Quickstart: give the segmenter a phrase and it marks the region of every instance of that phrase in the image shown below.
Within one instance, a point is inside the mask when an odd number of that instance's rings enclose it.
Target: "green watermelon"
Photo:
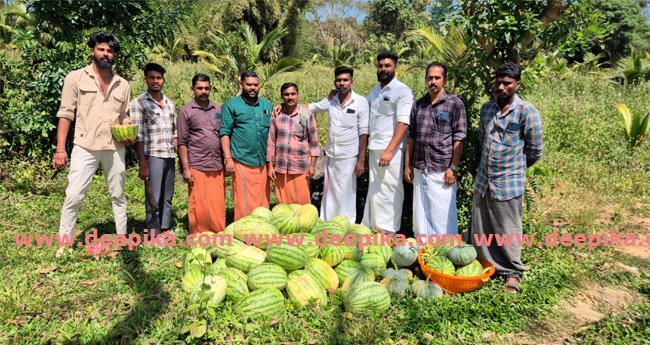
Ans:
[[[133,141],[137,138],[138,129],[138,125],[132,124],[115,124],[110,126],[111,133],[115,139],[120,142]]]
[[[385,264],[387,264],[390,260],[393,253],[393,251],[391,247],[386,245],[373,245],[369,246],[364,249],[364,253],[375,254],[383,258]]]
[[[251,291],[262,288],[268,288],[270,287],[282,290],[286,286],[287,280],[287,274],[283,268],[278,265],[271,263],[264,263],[251,269],[248,273],[248,286]]]
[[[345,245],[341,246],[341,247],[344,257],[344,259],[355,260],[353,261],[358,261],[362,258],[363,254],[363,251],[356,247],[349,246]]]
[[[301,233],[298,235],[302,236],[303,240],[302,246],[307,252],[309,257],[317,257],[319,254],[319,248],[317,244],[316,243],[315,237],[313,234],[307,233]]]
[[[327,305],[327,295],[324,289],[308,274],[300,270],[290,273],[286,288],[287,295],[290,300],[300,305],[304,306],[308,305],[310,301],[318,305]],[[299,275],[298,272],[302,272]]]
[[[303,268],[307,261],[308,257],[307,251],[303,248],[298,246],[289,246],[285,240],[280,246],[269,246],[266,251],[266,255],[267,261],[274,263],[289,271],[297,270]]]
[[[350,289],[344,297],[344,302],[346,310],[356,314],[364,315],[369,314],[384,312],[390,307],[391,299],[388,290],[382,285],[376,282],[361,282]]]
[[[343,215],[339,215],[334,217],[329,221],[331,222],[339,224],[344,232],[347,232],[350,225],[349,219],[348,216]]]
[[[251,244],[256,244],[261,249],[266,249],[267,243],[267,238],[271,239],[271,236],[279,234],[275,226],[264,221],[263,219],[256,216],[248,216],[236,221],[234,228],[234,235],[236,239]],[[261,239],[256,242],[253,238]]]
[[[375,276],[372,270],[362,266],[362,267],[348,275],[348,276],[343,283],[341,287],[341,292],[345,295],[352,288],[360,283],[365,282],[372,282],[375,280]]]
[[[455,275],[458,276],[479,276],[483,274],[484,269],[482,265],[479,261],[475,260],[469,264],[465,266],[460,267],[455,271]]]
[[[281,317],[285,312],[284,296],[281,291],[275,288],[262,288],[251,292],[240,300],[235,306],[235,311],[245,319],[268,318],[274,318]]]
[[[226,257],[226,265],[240,270],[245,273],[246,273],[253,267],[257,266],[261,264],[265,261],[266,257],[266,253],[262,250],[256,247],[250,246],[244,246],[239,249],[235,254]]]
[[[301,206],[297,213],[297,216],[299,231],[304,232],[310,231],[316,224],[318,217],[318,210],[313,204],[308,204]]]
[[[360,262],[362,266],[367,268],[373,271],[373,273],[377,276],[381,275],[386,269],[386,263],[382,257],[376,254],[368,253],[364,254]]]
[[[350,260],[345,258],[340,264],[336,266],[335,271],[338,276],[340,284],[344,284],[343,283],[349,275],[361,268],[361,264],[357,261]]]
[[[427,259],[426,266],[434,270],[444,274],[451,275],[455,275],[455,268],[453,264],[447,257],[441,256],[435,256]]]
[[[231,267],[227,267],[227,268],[218,272],[217,274],[225,279],[227,283],[227,289],[226,296],[233,301],[236,302],[238,301],[249,293],[247,282],[247,275],[241,271]]]
[[[252,211],[251,215],[256,216],[263,219],[267,222],[271,222],[272,213],[268,208],[261,206],[256,208]]]
[[[241,247],[246,245],[241,241],[231,237],[230,238],[224,237],[224,242],[222,245],[219,240],[215,245],[209,248],[210,253],[219,257],[224,258],[235,253]]]
[[[344,255],[341,247],[337,246],[330,245],[326,245],[320,248],[320,258],[332,267],[336,266],[344,259]]]
[[[278,204],[273,207],[272,212],[271,219],[275,218],[281,215],[282,214],[287,214],[294,215],[294,211],[293,210],[289,205],[283,204]]]
[[[310,258],[305,266],[305,271],[314,278],[319,285],[324,289],[330,292],[334,292],[338,288],[339,282],[338,276],[336,272],[332,268],[329,264],[317,258]]]
[[[279,233],[284,234],[291,234],[299,232],[299,226],[298,219],[292,214],[284,213],[272,218],[271,223],[278,229]]]

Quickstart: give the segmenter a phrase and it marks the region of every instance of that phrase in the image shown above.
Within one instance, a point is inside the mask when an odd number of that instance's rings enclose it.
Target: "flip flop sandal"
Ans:
[[[520,277],[516,276],[508,276],[506,279],[505,290],[506,292],[513,293],[518,293],[520,290],[520,281],[521,281]]]

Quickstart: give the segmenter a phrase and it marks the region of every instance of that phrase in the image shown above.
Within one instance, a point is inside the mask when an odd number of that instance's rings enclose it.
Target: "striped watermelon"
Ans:
[[[303,269],[299,270],[297,270],[293,271],[288,274],[288,279],[293,279],[291,278],[296,277],[301,275],[305,275],[308,273]]]
[[[340,290],[344,296],[349,290],[360,283],[365,282],[371,282],[375,281],[375,276],[372,270],[362,267],[349,275],[348,276],[343,283]]]
[[[246,246],[243,242],[233,237],[224,237],[223,246],[220,242],[220,240],[217,240],[217,243],[209,248],[211,254],[215,255],[219,257],[224,258],[235,253],[239,247]]]
[[[225,279],[227,283],[227,288],[226,297],[235,302],[238,301],[249,293],[247,282],[247,275],[241,271],[235,268],[227,267],[227,268],[217,273],[217,274]]]
[[[320,258],[332,267],[338,265],[344,258],[343,252],[341,248],[342,247],[330,245],[326,245],[320,248],[319,253]]]
[[[351,260],[358,261],[362,258],[364,252],[359,249],[360,248],[345,245],[341,247],[342,251],[345,259]]]
[[[235,306],[235,311],[245,319],[266,318],[270,318],[281,317],[285,312],[285,308],[284,297],[281,291],[275,288],[262,288],[251,292],[239,301]]]
[[[393,253],[393,251],[391,247],[386,245],[372,245],[365,248],[364,253],[375,254],[376,254],[383,258],[385,264],[389,262]]]
[[[373,235],[371,230],[367,226],[359,224],[350,224],[347,232],[353,234],[360,234]]]
[[[332,222],[339,224],[344,232],[347,232],[350,225],[350,222],[348,216],[342,215],[338,215],[329,220]]]
[[[273,207],[272,212],[271,219],[275,218],[281,215],[282,214],[287,214],[294,215],[294,211],[293,210],[289,205],[283,204],[278,204]]]
[[[345,259],[337,267],[336,265],[335,271],[339,279],[340,284],[344,284],[343,283],[349,275],[355,272],[362,267],[359,262],[353,260]]]
[[[382,257],[376,254],[368,253],[364,254],[360,262],[362,266],[372,270],[375,276],[380,276],[385,269],[386,271],[386,263]]]
[[[248,273],[248,286],[251,291],[256,289],[272,287],[282,290],[286,286],[287,278],[287,274],[285,270],[278,265],[271,263],[264,263],[251,269]]]
[[[338,288],[339,282],[338,275],[330,265],[324,261],[317,258],[310,258],[305,266],[305,271],[314,278],[314,279],[323,289],[327,290],[332,293]]]
[[[279,233],[284,234],[290,234],[297,233],[299,230],[298,218],[293,215],[294,214],[281,214],[277,216],[272,218],[271,223],[278,229]]]
[[[302,246],[307,252],[309,257],[317,257],[319,253],[319,248],[316,243],[315,237],[313,234],[307,233],[301,233],[298,235],[303,236],[303,241]]]
[[[290,276],[286,288],[288,299],[302,306],[308,305],[310,301],[314,302],[317,305],[326,305],[328,301],[326,292],[311,276],[303,271],[294,271]],[[303,272],[299,274],[295,274],[293,273]]]
[[[257,266],[261,264],[265,261],[266,257],[266,253],[262,250],[256,247],[250,246],[244,246],[239,249],[235,254],[226,257],[226,265],[240,270],[246,273],[253,267]]]
[[[286,243],[285,241],[279,246],[269,246],[266,251],[267,261],[274,263],[289,271],[301,269],[307,261],[308,257],[307,251],[303,248],[298,246],[291,246]]]
[[[343,235],[345,234],[345,231],[343,227],[339,224],[334,222],[328,221],[327,221],[315,225],[311,230],[310,232],[315,235],[318,235],[322,233],[323,233],[326,229],[328,233],[328,237],[329,239],[332,233],[337,233]]]
[[[251,215],[256,216],[263,219],[264,221],[269,222],[270,222],[272,214],[270,210],[265,207],[261,206],[256,208],[252,211]]]
[[[224,235],[234,236],[234,232],[235,222],[234,222],[232,223],[231,223],[227,226],[226,227],[223,232]]]
[[[376,282],[362,282],[351,288],[345,296],[344,301],[346,310],[355,314],[359,314],[363,315],[383,312],[387,310],[390,306],[391,299],[388,290],[382,285]]]
[[[289,204],[290,208],[292,209],[294,214],[298,213],[298,212],[302,206],[303,205],[297,204]]]
[[[297,213],[296,217],[298,221],[299,231],[309,231],[315,226],[318,219],[318,209],[314,205],[310,204],[306,204],[301,206]]]
[[[236,239],[249,243],[254,243],[252,239],[253,235],[257,237],[262,236],[261,241],[258,241],[258,247],[261,249],[266,249],[267,243],[266,238],[278,234],[278,230],[273,225],[266,222],[261,218],[254,216],[247,216],[237,221],[234,228],[234,235]]]

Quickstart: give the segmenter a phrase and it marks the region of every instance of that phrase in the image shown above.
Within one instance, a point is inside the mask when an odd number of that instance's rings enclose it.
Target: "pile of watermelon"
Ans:
[[[184,266],[186,270],[182,284],[190,300],[201,299],[209,301],[208,305],[215,308],[224,300],[232,301],[236,311],[242,318],[251,319],[260,317],[273,318],[281,316],[285,311],[285,301],[308,307],[324,306],[329,303],[333,294],[340,294],[346,311],[361,315],[384,312],[390,307],[391,299],[412,296],[419,298],[436,298],[442,296],[442,289],[436,284],[414,278],[413,273],[405,268],[414,264],[417,258],[418,249],[414,239],[408,239],[408,245],[391,248],[387,246],[369,246],[361,250],[357,246],[339,245],[316,246],[316,236],[326,231],[329,239],[335,234],[357,238],[360,234],[375,235],[367,226],[351,224],[346,216],[338,216],[329,221],[323,221],[318,218],[318,211],[313,205],[279,204],[271,210],[261,207],[254,210],[252,214],[229,225],[223,233],[232,235],[232,244],[207,248],[194,248],[187,254]],[[285,241],[271,245],[263,241],[255,246],[247,245],[243,240],[252,235],[275,235],[280,234],[296,234],[304,238],[301,246],[291,245]]]
[[[477,253],[474,247],[468,244],[460,243],[459,245],[453,246],[448,246],[426,247],[422,257],[427,267],[444,274],[448,275],[470,277],[479,276],[484,273],[484,268],[481,263],[477,260]]]

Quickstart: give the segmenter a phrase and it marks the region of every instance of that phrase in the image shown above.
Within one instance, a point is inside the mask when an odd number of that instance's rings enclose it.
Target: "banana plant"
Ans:
[[[650,132],[650,113],[642,117],[639,113],[632,113],[630,109],[626,105],[621,103],[622,104],[616,104],[615,106],[624,118],[624,129],[630,145],[632,147],[637,146]]]

